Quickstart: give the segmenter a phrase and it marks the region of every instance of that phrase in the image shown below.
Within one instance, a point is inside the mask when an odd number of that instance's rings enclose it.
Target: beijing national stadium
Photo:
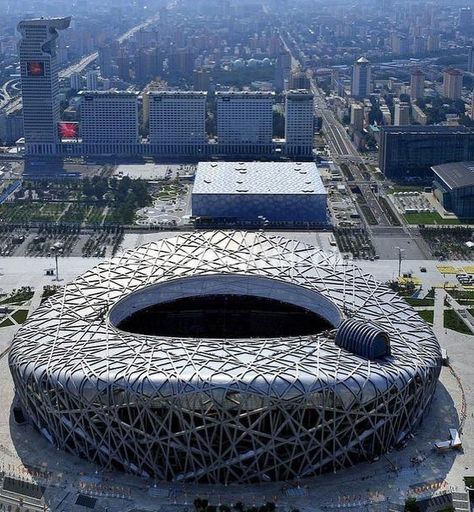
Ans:
[[[18,332],[11,348],[9,361],[19,403],[27,419],[55,446],[100,465],[156,479],[184,482],[216,483],[281,481],[314,476],[369,460],[392,449],[419,426],[431,402],[440,370],[441,352],[432,330],[405,301],[351,262],[301,242],[259,232],[193,232],[144,245],[96,266],[71,282],[40,306]]]

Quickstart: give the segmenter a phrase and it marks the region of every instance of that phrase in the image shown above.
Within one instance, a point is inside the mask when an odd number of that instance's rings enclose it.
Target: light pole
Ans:
[[[398,249],[398,276],[400,279],[401,275],[401,271],[402,257],[402,252],[405,252],[405,250],[397,246],[393,248]]]
[[[55,258],[56,276],[55,280],[59,282],[59,277],[58,258],[61,253],[62,253],[63,249],[61,242],[57,242],[51,247],[51,251],[53,252]]]

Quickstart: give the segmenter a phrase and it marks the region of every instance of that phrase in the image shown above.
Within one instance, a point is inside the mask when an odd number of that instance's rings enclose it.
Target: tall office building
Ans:
[[[293,90],[286,93],[285,114],[285,151],[288,155],[295,156],[311,156],[313,147],[314,131],[314,98],[313,94],[306,90]]]
[[[410,105],[407,103],[396,101],[394,107],[394,125],[397,126],[410,125]]]
[[[467,71],[470,73],[474,73],[474,46],[471,46],[468,51],[468,56]]]
[[[431,176],[431,166],[439,164],[469,160],[474,160],[474,130],[461,126],[454,127],[442,126],[382,126],[380,133],[379,166],[384,175],[391,179],[401,179],[426,177]]]
[[[206,92],[178,91],[151,91],[149,95],[149,139],[151,144],[159,145],[158,152],[174,154],[196,154],[200,146],[204,146],[206,142]]]
[[[216,92],[217,114],[217,130],[218,140],[221,150],[227,153],[236,154],[248,152],[253,153],[266,153],[270,151],[272,146],[273,124],[273,113],[274,93],[266,92]]]
[[[90,91],[96,91],[98,88],[98,72],[94,70],[91,70],[86,73],[86,89]]]
[[[412,101],[415,101],[423,98],[424,96],[425,75],[420,69],[416,69],[411,72],[410,89],[410,97]]]
[[[460,70],[449,68],[451,69],[446,69],[443,73],[443,95],[448,98],[452,100],[456,100],[461,99],[462,93],[463,74]]]
[[[368,97],[370,93],[371,75],[371,69],[370,62],[366,58],[362,57],[355,62],[353,66],[352,83],[352,95],[354,98],[363,99]]]
[[[66,29],[70,26],[70,17],[60,18],[33,19],[21,21],[18,26],[18,30],[22,36],[18,46],[19,50],[21,77],[25,149],[27,154],[44,155],[52,155],[56,153],[59,140],[58,133],[58,123],[60,119],[60,109],[57,52],[56,54],[58,31]]]
[[[292,62],[292,58],[290,53],[286,50],[282,48],[278,55],[276,60],[275,73],[275,87],[278,92],[284,90],[290,78],[291,72]]]
[[[81,91],[80,122],[81,137],[87,153],[100,154],[133,154],[139,141],[138,130],[138,92],[117,91],[111,90],[109,91]]]

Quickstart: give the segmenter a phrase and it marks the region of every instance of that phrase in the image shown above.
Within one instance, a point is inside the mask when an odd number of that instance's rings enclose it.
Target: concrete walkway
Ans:
[[[444,301],[447,294],[445,290],[441,288],[436,288],[435,291],[433,329],[437,336],[439,340],[444,333]]]

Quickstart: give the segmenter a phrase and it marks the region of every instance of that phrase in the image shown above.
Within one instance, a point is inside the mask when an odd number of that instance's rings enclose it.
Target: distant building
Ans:
[[[217,116],[217,129],[218,143],[223,153],[230,154],[269,153],[272,147],[273,125],[273,113],[274,93],[264,92],[216,92]]]
[[[131,154],[136,150],[139,139],[138,134],[138,93],[134,92],[118,91],[111,90],[102,92],[94,91],[81,91],[79,94],[81,98],[80,115],[80,128],[82,141],[85,146],[85,152],[95,154]]]
[[[352,83],[352,97],[359,99],[363,99],[369,96],[370,92],[371,80],[371,66],[369,61],[366,58],[362,57],[357,60],[353,66]]]
[[[104,45],[99,47],[98,52],[98,62],[101,76],[105,78],[110,78],[113,74],[113,70],[112,63],[114,56],[115,58],[114,51],[112,45]]]
[[[282,49],[278,55],[276,60],[275,73],[275,87],[278,92],[284,90],[290,78],[292,62],[292,58],[290,53],[286,50]]]
[[[26,153],[38,155],[52,155],[57,153],[59,140],[58,131],[58,125],[60,118],[60,106],[57,53],[56,54],[58,31],[69,28],[71,18],[50,18],[30,19],[22,21],[18,24],[18,30],[22,36],[18,46],[19,50],[22,96],[23,120]]]
[[[383,124],[388,126],[392,125],[392,117],[391,112],[389,108],[386,104],[380,104],[380,109],[382,113],[383,120]]]
[[[434,173],[434,193],[445,209],[454,213],[461,218],[474,218],[474,161],[468,161],[464,162],[450,163],[431,167]]]
[[[180,91],[155,91],[149,93],[149,143],[159,146],[158,153],[175,154],[198,154],[199,146],[203,146],[206,142],[206,92]]]
[[[409,45],[409,41],[407,37],[401,34],[393,33],[391,37],[391,44],[392,52],[396,55],[408,55],[410,51]]]
[[[411,126],[391,127],[385,126],[381,128],[379,156],[379,166],[381,170],[388,178],[401,180],[423,178],[431,175],[431,166],[440,164],[468,160],[474,160],[474,130],[465,127],[429,126]]]
[[[331,90],[338,96],[343,96],[344,91],[344,87],[342,79],[339,77],[339,73],[337,69],[332,69],[331,72]]]
[[[427,123],[427,116],[420,107],[416,105],[412,105],[412,113],[413,121],[418,124],[422,125],[426,125]]]
[[[410,104],[398,101],[394,104],[394,125],[397,126],[410,125]]]
[[[198,69],[193,71],[193,86],[195,91],[209,91],[211,84],[211,74],[209,70],[203,69]]]
[[[94,91],[98,90],[98,72],[94,70],[91,70],[86,73],[86,89],[90,91]]]
[[[461,99],[462,93],[463,74],[460,70],[449,68],[451,69],[446,69],[443,73],[443,93],[444,97],[452,100],[456,100]]]
[[[410,87],[410,97],[412,101],[415,101],[423,98],[424,96],[425,75],[420,69],[416,69],[411,72]]]
[[[469,7],[464,7],[459,9],[459,15],[458,24],[459,28],[469,28],[472,26],[473,18],[472,9]]]
[[[196,56],[193,49],[185,47],[186,48],[178,48],[173,50],[168,57],[168,71],[171,76],[185,77],[191,76],[195,68],[195,64]]]
[[[471,46],[468,51],[468,56],[467,71],[470,73],[474,73],[474,47],[472,46]]]
[[[290,78],[289,85],[289,90],[310,90],[311,85],[310,80],[307,76],[303,71],[299,70],[292,73]]]
[[[364,108],[361,104],[353,103],[351,106],[351,112],[350,123],[354,129],[359,131],[363,130],[364,124]]]
[[[438,34],[431,34],[428,36],[427,45],[427,50],[430,52],[435,52],[439,51],[440,47],[440,39]]]
[[[327,193],[322,182],[319,171],[313,162],[300,163],[286,162],[199,162],[192,194],[192,215],[198,217],[235,223],[250,224],[265,226],[274,223],[282,223],[303,225],[305,223],[324,225],[328,224],[327,211]]]
[[[0,140],[2,144],[13,145],[19,139],[23,137],[23,115],[18,111],[8,115],[4,112],[0,112]]]
[[[77,91],[81,90],[81,77],[79,73],[75,72],[71,74],[70,79],[70,87],[73,91]]]
[[[288,155],[295,156],[311,156],[313,147],[314,135],[314,98],[313,94],[306,90],[293,90],[287,92],[285,104],[285,151]]]

